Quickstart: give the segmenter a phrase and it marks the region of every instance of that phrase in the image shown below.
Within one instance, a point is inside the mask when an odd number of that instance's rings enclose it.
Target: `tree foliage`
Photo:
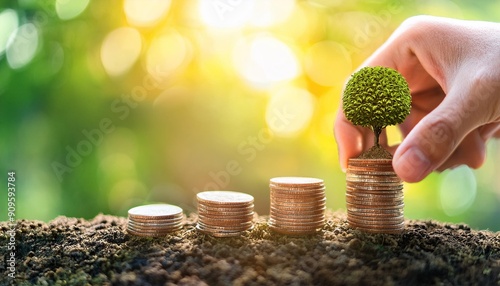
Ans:
[[[383,128],[403,122],[406,117],[409,113],[411,108],[411,97],[409,87],[405,79],[400,73],[393,69],[384,67],[365,67],[352,75],[345,88],[343,96],[343,108],[346,118],[354,124],[366,127],[371,127],[375,133],[376,137],[376,144],[378,144],[378,136]]]

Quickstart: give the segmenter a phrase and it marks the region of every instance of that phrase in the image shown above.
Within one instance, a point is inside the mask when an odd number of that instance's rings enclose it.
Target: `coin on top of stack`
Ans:
[[[270,179],[270,217],[268,222],[269,228],[281,234],[294,235],[302,235],[313,234],[324,225],[325,217],[324,213],[326,206],[325,188],[323,180],[315,178],[299,177],[279,177]]]
[[[403,210],[404,204],[403,185],[401,180],[394,172],[391,159],[356,159],[349,159],[346,175],[346,180],[347,184],[346,193],[347,219],[350,226],[363,231],[374,233],[382,233],[397,234],[404,230],[404,217]]]
[[[166,234],[182,229],[184,217],[182,208],[174,205],[166,204],[152,204],[150,205],[145,205],[132,208],[128,211],[128,219],[127,232],[133,235],[151,237],[165,236]]]
[[[205,191],[197,194],[198,210],[198,222],[196,228],[201,232],[217,237],[228,237],[237,236],[253,227],[254,205],[254,199],[251,195],[239,192],[227,191]]]

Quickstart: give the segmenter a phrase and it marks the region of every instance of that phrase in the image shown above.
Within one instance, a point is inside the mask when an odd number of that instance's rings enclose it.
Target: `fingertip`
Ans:
[[[476,156],[471,156],[471,157],[467,165],[473,169],[477,169],[481,167],[485,163],[486,157],[486,146],[484,141],[480,140],[478,140],[475,151],[476,151]]]
[[[424,153],[416,145],[411,147],[407,149],[396,153],[393,159],[393,167],[396,173],[403,181],[411,183],[419,182],[432,172],[432,166],[431,162]]]
[[[418,182],[422,180],[434,170],[438,168],[450,155],[456,147],[458,139],[458,129],[454,124],[453,117],[446,115],[450,112],[441,105],[426,116],[413,128],[403,141],[395,153],[393,161],[393,166],[397,174],[406,182]]]

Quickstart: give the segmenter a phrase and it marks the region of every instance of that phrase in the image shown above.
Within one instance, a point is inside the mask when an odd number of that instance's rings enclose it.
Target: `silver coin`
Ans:
[[[254,212],[237,213],[217,212],[213,212],[199,211],[198,214],[199,217],[203,217],[211,219],[251,219],[255,216]]]
[[[305,207],[313,205],[314,206],[326,203],[326,197],[320,198],[316,198],[312,200],[308,200],[290,199],[277,198],[271,197],[271,205],[280,206],[303,206]]]
[[[166,219],[178,217],[180,214],[181,216],[183,210],[179,207],[174,205],[164,204],[152,204],[150,205],[145,205],[132,208],[128,211],[128,215],[132,218],[143,219]]]
[[[268,222],[268,227],[278,229],[290,232],[296,232],[294,233],[301,232],[309,232],[314,231],[323,227],[324,226],[324,222],[319,222],[315,224],[303,225],[295,225],[283,224],[279,222],[270,220]]]
[[[128,223],[128,225],[132,225],[138,227],[167,227],[174,226],[182,224],[183,220],[179,220],[166,222],[151,222],[153,223],[146,222],[148,223],[133,221],[135,220],[129,220]]]
[[[218,226],[220,225],[207,224],[202,221],[198,221],[197,225],[202,228],[207,230],[218,231],[243,231],[248,229],[252,227],[254,222],[250,222],[242,223],[238,225],[228,225]]]
[[[324,216],[320,216],[313,218],[295,218],[297,219],[289,218],[285,219],[285,218],[274,215],[269,217],[276,223],[278,224],[289,225],[303,225],[301,226],[315,225],[319,223],[323,223],[325,221],[325,217]]]
[[[295,231],[294,230],[282,229],[278,227],[269,226],[272,231],[285,235],[292,236],[300,236],[316,234],[318,231],[318,229],[303,230],[299,230]]]
[[[216,230],[206,229],[199,225],[196,225],[196,229],[201,232],[215,237],[221,237],[219,238],[226,237],[233,237],[238,236],[245,232],[245,231],[253,229],[252,228],[252,227],[245,230],[239,231],[232,231],[220,230]]]
[[[350,221],[348,222],[351,227],[354,227],[360,229],[382,230],[398,230],[404,228],[404,221],[399,224],[389,225],[383,225],[385,224],[378,225],[372,224],[368,225],[360,224]]]
[[[129,225],[128,227],[127,225],[127,230],[132,231],[136,233],[141,233],[145,235],[150,234],[167,234],[171,232],[177,231],[181,229],[182,229],[182,225],[174,226],[167,228],[140,228],[134,227]]]
[[[348,202],[346,202],[346,205],[349,210],[354,211],[360,209],[375,209],[371,206],[366,206],[357,204],[353,204]],[[401,209],[404,207],[404,203],[402,203],[398,205],[384,206],[376,207],[377,210],[386,210]]]
[[[270,179],[270,184],[272,184],[280,186],[295,186],[299,187],[304,186],[315,186],[324,184],[324,182],[322,179],[303,177],[278,177]]]
[[[372,206],[375,208],[383,208],[387,206],[398,206],[404,203],[404,199],[394,200],[373,200],[375,199],[367,200],[361,200],[350,198],[346,198],[346,202],[352,205],[361,207],[368,206]]]
[[[327,188],[323,185],[305,186],[284,186],[272,184],[268,187],[272,190],[288,192],[301,192],[320,191],[325,191],[326,189]]]
[[[397,178],[391,177],[369,176],[361,176],[349,175],[346,179],[347,182],[352,183],[364,183],[368,184],[385,185],[383,186],[390,185],[401,184],[402,182],[400,178],[396,177]]]
[[[401,234],[404,230],[404,226],[400,228],[394,229],[377,229],[362,227],[358,227],[350,226],[354,229],[362,231],[367,233],[380,234],[396,234],[394,235]]]
[[[288,189],[270,188],[270,192],[273,193],[285,195],[315,195],[324,194],[325,192],[325,188],[305,189],[300,189],[292,190]]]
[[[305,203],[316,202],[326,198],[324,194],[316,196],[285,196],[273,194],[271,194],[270,197],[271,200],[286,202],[300,202]]]
[[[346,196],[348,196],[356,198],[361,200],[373,198],[380,199],[402,198],[404,198],[404,196],[403,192],[398,191],[392,192],[370,191],[366,192],[362,191],[346,191]]]
[[[249,217],[235,218],[221,218],[217,219],[200,216],[199,217],[199,221],[200,221],[208,225],[221,226],[225,227],[226,226],[233,226],[240,225],[247,222],[252,221],[253,216]]]
[[[165,236],[173,232],[178,231],[183,228],[182,227],[178,228],[164,231],[154,231],[140,230],[138,231],[134,229],[128,228],[127,227],[127,232],[132,235],[138,236],[149,237],[156,237]]]
[[[210,205],[242,205],[253,204],[254,200],[253,196],[245,193],[236,192],[230,191],[204,191],[206,192],[201,192],[197,194],[198,202],[202,202],[203,204]]]
[[[281,212],[279,213],[288,214],[298,214],[305,215],[318,213],[322,213],[326,210],[326,206],[324,205],[313,207],[308,208],[292,207],[294,206],[288,207],[277,207],[273,205],[273,206],[270,207],[270,211]]]
[[[198,204],[197,209],[200,211],[208,212],[213,213],[248,213],[253,212],[254,208],[253,205],[249,206],[245,206],[229,208],[218,208],[206,207],[208,206],[202,204]]]
[[[356,183],[356,184],[347,183],[346,186],[346,190],[350,192],[365,193],[384,194],[402,192],[403,188],[402,184],[393,185],[388,188],[387,186],[383,186],[369,185]]]
[[[268,221],[268,223],[275,225],[298,226],[296,227],[314,227],[319,224],[323,224],[326,218],[322,217],[318,217],[313,220],[308,220],[288,219],[286,220],[281,218],[277,218],[273,216],[271,216]]]
[[[353,215],[347,217],[348,222],[353,222],[362,225],[372,225],[370,224],[379,225],[390,225],[399,224],[405,221],[403,216],[391,217],[382,218],[380,217],[375,218],[367,217],[365,217],[351,216]]]

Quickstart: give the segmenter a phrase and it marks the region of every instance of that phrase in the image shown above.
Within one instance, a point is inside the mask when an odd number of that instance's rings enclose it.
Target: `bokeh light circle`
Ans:
[[[167,13],[169,9],[171,4],[171,0],[125,0],[124,4],[124,8],[125,12],[128,22],[132,25],[143,27],[151,26],[155,24]]]
[[[65,0],[56,0],[55,5],[56,12],[59,18],[63,20],[67,20],[72,19],[76,17],[82,13],[85,10],[89,3],[89,0],[71,0],[73,1]]]
[[[59,43],[55,42],[54,42],[50,44],[50,58],[49,65],[50,71],[54,74],[58,72],[62,67],[64,63],[65,55],[64,51],[62,47]]]
[[[201,19],[204,24],[210,27],[219,28],[241,28],[247,23],[252,16],[252,12],[256,1],[239,0],[223,1],[215,1],[199,0],[198,8]]]
[[[5,9],[7,10],[3,10],[0,14],[0,55],[2,55],[6,49],[8,40],[9,38],[16,29],[18,26],[18,18],[17,14],[14,10],[10,9]]]
[[[132,28],[126,27],[121,27],[109,33],[106,37],[101,47],[101,60],[107,73],[112,76],[118,76],[123,74],[129,70],[139,57],[142,45],[142,40],[138,31]]]
[[[477,187],[475,175],[469,167],[464,165],[449,171],[442,180],[439,189],[439,193],[442,209],[449,216],[456,216],[461,214],[468,210],[473,203],[476,197]]]
[[[311,120],[314,113],[315,99],[311,93],[304,89],[288,86],[281,87],[271,92],[271,97],[266,109],[266,123],[274,135],[285,137],[292,137],[297,135],[306,128]]]
[[[153,40],[147,52],[146,61],[147,71],[156,78],[165,78],[171,75],[184,64],[186,63],[189,57],[189,46],[185,38],[175,31],[171,30],[160,35]]]
[[[271,35],[266,34],[262,34],[247,38],[239,42],[236,46],[233,53],[233,63],[236,69],[241,76],[256,87],[262,87],[274,83],[293,79],[300,74],[300,69],[297,58],[293,50],[280,40]]]
[[[23,67],[29,63],[34,57],[36,53],[39,43],[39,34],[37,29],[35,25],[31,23],[27,23],[19,27],[12,35],[9,39],[7,45],[6,54],[8,63],[10,67],[14,69],[18,69]]]

